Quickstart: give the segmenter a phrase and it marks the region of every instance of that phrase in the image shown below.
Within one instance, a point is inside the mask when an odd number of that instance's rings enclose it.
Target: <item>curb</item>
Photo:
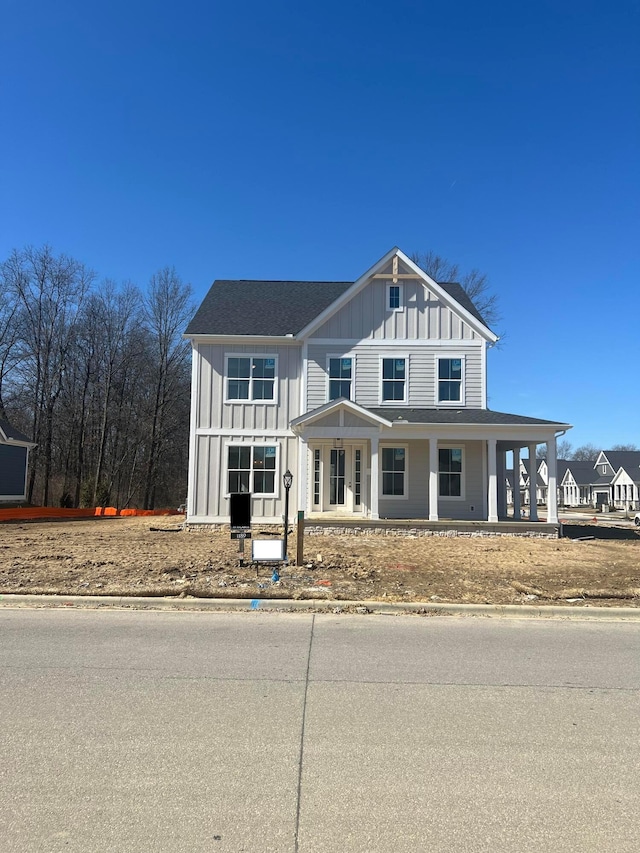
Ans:
[[[325,599],[226,599],[108,596],[30,595],[9,594],[0,596],[0,607],[17,608],[21,607],[44,608],[107,609],[162,611],[207,611],[230,612],[268,611],[285,612],[314,612],[338,614],[417,615],[429,616],[444,615],[522,618],[640,621],[640,608],[622,607],[607,608],[588,605],[570,607],[553,605],[543,606],[518,605],[450,604],[432,602],[390,603],[378,601],[345,601]]]

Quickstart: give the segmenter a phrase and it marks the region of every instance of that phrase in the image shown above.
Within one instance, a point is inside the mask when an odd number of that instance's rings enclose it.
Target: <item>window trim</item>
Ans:
[[[281,443],[278,441],[268,441],[260,442],[256,441],[244,442],[233,440],[224,442],[224,458],[223,473],[224,479],[223,484],[224,492],[223,497],[228,499],[231,494],[228,489],[229,481],[228,477],[229,473],[229,448],[234,447],[249,447],[251,450],[251,466],[253,466],[253,447],[263,448],[276,446],[276,459],[274,473],[274,493],[257,492],[252,491],[254,468],[250,467],[250,488],[249,492],[252,496],[267,499],[280,499],[280,457]]]
[[[279,387],[279,379],[278,372],[279,366],[278,355],[270,353],[226,352],[224,363],[223,390],[224,394],[223,398],[225,404],[244,405],[278,405]],[[229,374],[228,363],[230,358],[247,358],[251,360],[255,358],[270,359],[274,359],[274,395],[273,399],[233,399],[228,397],[228,388]],[[252,380],[249,376],[250,391],[252,387]]]
[[[389,440],[390,441],[380,442],[378,450],[379,481],[378,486],[378,499],[386,501],[408,500],[409,496],[409,447],[408,443]],[[382,458],[384,449],[396,449],[397,447],[405,450],[404,490],[402,495],[387,495],[383,493],[383,467]]]
[[[466,363],[464,354],[442,354],[436,355],[435,374],[435,378],[436,386],[435,391],[436,407],[456,407],[458,408],[466,406],[466,385],[465,381],[466,371]],[[444,400],[440,400],[439,391],[439,365],[441,360],[452,360],[458,358],[461,362],[460,400],[450,401]],[[451,380],[441,380],[445,382]]]
[[[440,492],[440,478],[439,455],[438,456],[438,466],[437,470],[438,478],[438,501],[466,501],[466,448],[464,444],[456,443],[442,443],[438,442],[438,454],[440,450],[460,450],[462,455],[461,488],[461,494],[458,496],[442,495]]]
[[[333,353],[326,353],[326,402],[333,402],[330,396],[330,384],[331,380],[330,373],[330,359],[351,359],[351,391],[349,399],[351,402],[355,402],[355,385],[356,363],[356,355],[350,352],[341,354]]]
[[[409,382],[410,358],[408,354],[404,353],[380,353],[379,358],[379,391],[380,407],[397,406],[399,407],[408,405],[409,397]],[[405,363],[404,396],[402,400],[385,400],[383,396],[383,382],[385,381],[383,377],[384,365],[384,360],[402,360],[406,361]],[[397,380],[387,380],[390,381],[399,381]]]
[[[398,283],[388,282],[385,291],[385,305],[387,313],[399,313],[404,312],[404,288],[402,283]],[[395,287],[399,288],[399,305],[397,308],[390,305],[390,296],[392,287]]]

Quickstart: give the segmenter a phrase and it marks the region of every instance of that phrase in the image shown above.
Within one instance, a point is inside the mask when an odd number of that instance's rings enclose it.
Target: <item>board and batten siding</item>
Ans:
[[[391,339],[399,341],[422,340],[444,340],[459,341],[480,340],[478,334],[456,313],[446,305],[422,283],[416,280],[402,280],[404,309],[400,311],[389,311],[386,306],[387,286],[392,283],[391,279],[374,279],[312,334],[311,338]]]
[[[365,407],[377,407],[381,405],[381,358],[398,356],[408,359],[408,399],[404,406],[420,408],[438,406],[437,393],[437,359],[463,357],[465,376],[464,382],[465,396],[463,407],[468,408],[483,408],[483,396],[482,345],[474,341],[456,346],[420,347],[405,346],[378,348],[374,346],[347,346],[342,349],[336,344],[308,344],[306,411],[311,411],[328,402],[327,360],[329,356],[349,356],[355,360],[355,391],[354,402]]]
[[[379,500],[379,514],[381,518],[429,518],[429,441],[398,441],[397,445],[407,446],[408,495],[406,499],[387,499],[380,495]],[[483,455],[485,443],[481,441],[455,441],[447,444],[441,442],[439,446],[462,447],[464,451],[463,473],[464,481],[464,498],[458,499],[439,498],[438,511],[440,519],[471,520],[482,520],[484,516],[484,480]],[[380,448],[395,446],[396,442],[386,438],[380,441]]]
[[[252,500],[252,514],[257,519],[280,519],[284,512],[284,488],[282,482],[282,474],[288,468],[292,471],[297,471],[298,442],[296,437],[267,436],[253,437],[230,435],[197,435],[195,441],[195,463],[197,474],[195,485],[195,505],[193,515],[198,518],[228,519],[229,511],[227,492],[227,449],[229,444],[273,445],[277,447],[276,476],[276,496],[254,496]],[[294,487],[290,493],[289,517],[294,518],[297,510],[297,491]]]
[[[258,345],[249,343],[240,345],[222,344],[197,344],[197,379],[198,391],[195,429],[256,430],[287,429],[291,420],[300,414],[301,345]],[[277,357],[277,404],[247,401],[225,402],[224,374],[225,370],[225,356],[242,354],[273,356]]]

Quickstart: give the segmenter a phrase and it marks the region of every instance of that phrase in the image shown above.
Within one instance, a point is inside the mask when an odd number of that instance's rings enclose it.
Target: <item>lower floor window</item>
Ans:
[[[228,447],[228,492],[250,492],[254,494],[275,494],[276,446],[233,445]]]
[[[458,448],[453,448],[449,449],[439,449],[439,495],[442,497],[460,497],[462,494],[462,449]]]
[[[382,494],[385,496],[403,496],[405,492],[406,456],[406,452],[405,448],[382,448],[381,454],[382,460]]]

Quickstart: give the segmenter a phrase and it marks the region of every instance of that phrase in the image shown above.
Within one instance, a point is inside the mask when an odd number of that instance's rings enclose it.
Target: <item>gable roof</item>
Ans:
[[[629,471],[633,469],[637,469],[640,464],[640,451],[615,451],[603,450],[599,455],[598,460],[594,464],[594,468],[598,463],[603,464],[599,461],[601,456],[604,456],[615,472],[621,467]]]
[[[238,335],[283,336],[296,334],[330,305],[351,286],[352,282],[229,280],[216,280],[213,284],[187,328],[185,335]]]
[[[14,442],[32,445],[31,440],[26,435],[15,428],[4,418],[0,418],[0,441],[4,443]]]
[[[460,283],[436,283],[397,249],[393,249],[356,281],[278,281],[256,280],[215,280],[188,326],[184,335],[278,336],[297,335],[313,325],[337,303],[342,304],[341,297],[346,301],[353,295],[350,291],[365,284],[369,277],[395,254],[416,269],[424,279],[424,283],[448,302],[454,302],[478,324],[492,334]]]
[[[585,486],[591,484],[593,481],[594,470],[592,462],[574,461],[568,460],[567,465],[563,479],[566,477],[567,472],[569,472],[577,485],[583,485]]]

